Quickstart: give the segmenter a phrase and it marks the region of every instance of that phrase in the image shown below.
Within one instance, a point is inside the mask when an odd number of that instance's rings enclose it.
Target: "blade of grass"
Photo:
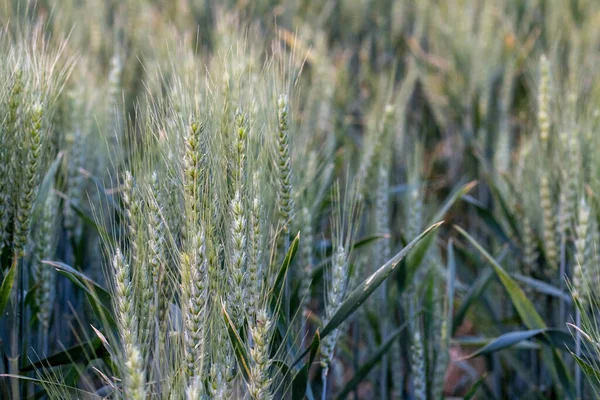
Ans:
[[[239,335],[233,323],[226,310],[225,303],[221,303],[222,314],[226,324],[230,340],[233,347],[237,362],[245,382],[250,383],[250,371],[251,361],[246,348]]]
[[[309,370],[315,358],[318,353],[320,346],[320,338],[319,331],[317,330],[312,340],[310,347],[310,352],[308,360],[302,368],[297,372],[292,381],[292,400],[302,400],[306,394],[309,382]]]
[[[443,221],[431,226],[423,232],[375,272],[362,282],[351,292],[326,325],[321,333],[321,340],[337,328],[358,308],[365,302],[368,298],[390,275],[404,258],[420,241],[425,239],[429,236],[434,235],[438,228],[442,225]],[[296,365],[307,353],[308,349],[303,352],[300,355],[292,365]]]
[[[376,365],[380,362],[382,358],[388,351],[393,343],[400,335],[409,323],[405,323],[391,333],[385,342],[378,347],[364,364],[362,364],[353,377],[344,387],[337,396],[339,400],[343,399],[361,383],[369,374]]]
[[[374,273],[355,288],[334,314],[322,332],[322,339],[331,333],[339,326],[376,290],[389,276],[396,268],[402,259],[408,255],[417,245],[419,242],[429,240],[436,232],[443,222],[438,222],[427,229],[405,247],[397,254]]]
[[[2,284],[0,287],[0,318],[4,313],[4,311],[8,303],[14,282],[16,274],[18,262],[13,262],[13,264],[3,279]]]
[[[453,227],[470,242],[491,265],[508,294],[511,301],[523,323],[531,330],[540,329],[545,329],[546,325],[544,321],[538,313],[533,305],[527,298],[524,293],[510,276],[482,246],[472,237],[468,233],[458,226]],[[552,373],[559,381],[568,394],[569,398],[574,398],[574,390],[571,379],[562,359],[553,345],[551,357],[544,356],[549,366],[554,366]]]

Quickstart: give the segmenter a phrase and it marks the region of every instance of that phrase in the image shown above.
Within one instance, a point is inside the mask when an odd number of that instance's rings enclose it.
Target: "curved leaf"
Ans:
[[[415,245],[428,236],[436,234],[435,232],[444,221],[435,224],[428,228],[370,276],[356,287],[350,294],[334,314],[321,333],[321,340],[331,333],[338,327],[378,288],[389,276],[397,267],[404,257],[412,250]],[[291,366],[297,365],[309,350],[305,349],[296,359]]]
[[[511,299],[512,303],[524,324],[530,329],[542,329],[546,328],[546,324],[538,313],[533,305],[527,298],[524,293],[510,276],[496,261],[476,240],[460,227],[454,226],[483,256],[491,265]]]
[[[478,391],[480,387],[487,377],[487,375],[484,375],[474,383],[474,384],[470,389],[465,395],[463,399],[464,400],[469,400],[473,399],[475,395]]]
[[[452,239],[449,239],[447,247],[447,261],[446,298],[448,303],[446,307],[446,312],[447,332],[453,332],[454,299],[456,280],[456,261],[454,253],[454,247]],[[446,335],[445,349],[449,349],[449,343],[450,335]]]
[[[116,324],[110,311],[111,309],[111,297],[107,290],[82,273],[76,270],[68,265],[61,262],[44,260],[42,263],[52,266],[62,275],[66,277],[79,288],[83,290],[99,320],[106,322],[112,327],[116,327]]]
[[[79,362],[87,362],[95,358],[102,358],[109,355],[109,353],[103,345],[101,340],[97,337],[95,337],[85,343],[80,344],[64,350],[45,358],[29,364],[21,368],[20,372],[24,373],[39,369],[67,365]]]
[[[488,267],[481,271],[475,281],[470,287],[453,318],[452,327],[451,332],[455,333],[456,329],[461,326],[463,322],[468,310],[475,300],[481,296],[487,286],[491,282],[493,275],[492,268]]]
[[[16,273],[18,263],[13,261],[13,264],[5,276],[0,287],[0,317],[2,316],[7,305],[9,300],[13,285]]]
[[[306,393],[308,385],[309,377],[308,373],[311,366],[318,352],[320,345],[320,337],[318,329],[314,336],[310,346],[310,354],[307,363],[297,372],[292,381],[292,400],[302,400]]]
[[[396,338],[400,335],[407,325],[405,322],[404,324],[392,332],[385,342],[378,347],[367,361],[363,364],[360,367],[353,377],[345,386],[337,396],[338,399],[343,399],[361,383],[368,375],[390,348]]]
[[[497,236],[498,240],[502,243],[510,243],[514,247],[512,241],[505,232],[504,228],[501,225],[496,219],[487,207],[473,197],[469,195],[463,196],[463,200],[475,207],[478,216],[485,224],[490,231]]]
[[[591,364],[585,359],[581,357],[576,355],[575,353],[571,352],[571,354],[577,364],[588,378],[588,382],[595,386],[596,389],[600,389],[600,371],[598,368]]]
[[[430,240],[429,238],[434,235],[438,228],[444,222],[438,222],[427,229],[405,247],[374,273],[356,287],[333,315],[323,330],[321,335],[322,339],[332,332],[346,320],[389,276],[396,268],[402,259],[413,250],[420,241],[425,240]]]
[[[81,282],[86,284],[86,286],[91,287],[95,293],[104,305],[108,307],[111,303],[111,296],[107,289],[102,286],[81,272],[72,267],[67,264],[58,261],[42,260],[42,263],[49,265],[53,267],[59,271],[63,271],[69,273],[75,277]]]
[[[427,254],[428,250],[435,240],[436,236],[434,235],[429,235],[426,239],[421,241],[416,245],[414,250],[407,256],[406,265],[406,281],[410,282]],[[472,181],[462,186],[450,194],[439,211],[430,221],[430,225],[442,219],[454,204],[458,200],[468,193],[471,189],[477,185],[477,181]]]
[[[569,304],[573,301],[570,295],[562,290],[552,285],[542,281],[516,273],[511,275],[515,280],[519,281],[527,285],[537,292],[551,296],[559,298]]]
[[[545,322],[537,312],[534,306],[527,298],[524,293],[517,284],[510,276],[484,248],[472,237],[460,227],[454,226],[483,256],[491,265],[510,298],[512,303],[525,326],[531,330],[543,329],[547,328]],[[552,351],[549,353],[543,352],[543,356],[545,361],[552,370],[553,377],[560,382],[569,398],[574,398],[574,390],[571,379],[562,359],[558,353],[555,346],[552,344]]]
[[[50,380],[45,380],[24,376],[20,375],[8,374],[0,374],[0,377],[5,377],[14,379],[18,379],[22,380],[36,383],[41,386],[53,386],[61,388],[70,394],[74,398],[86,398],[102,400],[102,397],[95,394],[79,388],[63,384],[59,382]]]
[[[467,360],[476,357],[493,353],[503,349],[511,347],[518,343],[532,339],[547,331],[546,329],[538,329],[536,330],[531,330],[512,332],[501,335],[473,353],[470,354],[461,358],[461,360]]]
[[[443,205],[433,218],[429,222],[429,224],[432,224],[443,219],[447,213],[457,200],[463,197],[475,187],[478,183],[478,181],[471,181],[452,192],[445,201]]]
[[[358,239],[351,245],[351,249],[354,250],[364,247],[377,241],[386,238],[390,238],[390,234],[372,234],[374,235],[369,235],[362,238]],[[316,265],[311,269],[310,274],[312,279],[320,278],[323,272],[324,267],[330,263],[333,257],[329,256],[323,259]]]
[[[248,354],[247,350],[238,333],[226,310],[225,304],[222,301],[221,306],[223,316],[226,323],[230,341],[233,347],[237,362],[243,377],[247,383],[250,383],[250,366],[252,365],[250,357]]]
[[[271,287],[270,295],[274,298],[278,298],[283,285],[283,283],[286,278],[289,267],[298,249],[300,236],[300,233],[298,233],[291,243],[283,262],[279,270],[272,288]]]

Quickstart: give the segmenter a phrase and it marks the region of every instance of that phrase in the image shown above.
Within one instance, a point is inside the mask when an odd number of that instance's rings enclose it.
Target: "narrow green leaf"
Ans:
[[[402,259],[413,250],[417,244],[423,240],[429,240],[430,237],[435,235],[436,231],[443,222],[438,222],[430,227],[413,240],[405,247],[374,273],[361,283],[350,293],[346,299],[334,314],[323,330],[321,335],[322,339],[332,332],[346,320],[389,276],[396,268]]]
[[[452,330],[448,330],[454,333],[457,328],[461,326],[471,305],[481,296],[493,276],[493,272],[491,268],[487,267],[479,274],[475,281],[470,287],[467,293],[464,297],[454,317],[453,316]]]
[[[474,206],[478,216],[485,224],[490,231],[491,232],[496,235],[497,239],[502,243],[512,243],[512,242],[505,232],[501,225],[492,214],[487,207],[472,197],[466,194],[463,198],[466,202]]]
[[[226,323],[231,344],[232,344],[237,361],[239,367],[243,377],[247,383],[250,383],[250,371],[251,361],[246,348],[239,335],[225,308],[225,305],[222,301],[221,307],[223,316]]]
[[[427,235],[424,239],[420,241],[414,246],[414,250],[406,257],[406,282],[411,282],[423,260],[427,254],[430,247],[434,242],[437,236],[438,235],[432,234],[431,235]]]
[[[446,298],[448,303],[447,305],[446,312],[447,332],[453,333],[454,298],[456,281],[456,261],[454,253],[454,247],[452,239],[450,239],[447,246],[447,268],[446,291]],[[448,349],[448,342],[450,338],[450,334],[446,334],[446,339],[445,348]]]
[[[436,235],[430,235],[425,239],[418,243],[414,250],[407,256],[406,265],[406,282],[411,282],[423,260],[426,256],[429,249],[436,239]],[[453,192],[449,196],[442,207],[431,221],[430,225],[442,219],[455,202],[470,191],[473,187],[477,185],[477,181],[473,181],[464,185]]]
[[[478,391],[480,387],[487,377],[486,374],[479,379],[477,381],[466,394],[463,399],[464,400],[469,400],[473,399],[475,395]]]
[[[600,391],[600,371],[596,366],[592,365],[585,359],[581,357],[576,355],[575,353],[571,352],[571,354],[578,366],[582,369],[583,373],[587,376],[588,382],[595,386]]]
[[[390,238],[390,234],[372,234],[374,235],[369,235],[365,237],[358,239],[352,244],[351,249],[356,250],[357,250],[368,245],[373,243],[379,240],[387,238]]]
[[[456,226],[455,227],[483,256],[491,265],[508,294],[517,312],[525,325],[532,330],[546,328],[546,324],[538,313],[533,305],[527,298],[524,293],[510,276],[496,261],[476,240],[460,227]]]
[[[406,327],[407,323],[405,323],[391,333],[387,340],[376,349],[368,360],[363,364],[360,367],[353,377],[340,392],[337,396],[339,400],[343,399],[361,383],[369,374],[375,366],[379,363],[382,358],[388,351],[393,343]]]
[[[478,183],[477,181],[471,181],[452,192],[445,201],[443,205],[433,218],[429,222],[430,225],[445,218],[446,214],[458,199],[462,198],[464,196],[474,188]]]
[[[452,338],[451,343],[465,347],[483,347],[488,345],[497,338],[492,338],[477,336],[462,336],[458,337]],[[524,341],[513,344],[513,349],[526,350],[537,350],[541,348],[541,345],[535,342],[531,341]]]
[[[88,341],[64,350],[25,366],[19,371],[22,373],[26,373],[38,369],[60,366],[69,365],[81,362],[87,363],[93,359],[102,358],[109,355],[108,350],[103,346],[102,342],[97,336]]]
[[[488,344],[474,352],[462,358],[464,361],[472,358],[489,354],[511,347],[517,344],[534,338],[546,332],[546,329],[538,329],[536,330],[531,330],[512,332],[501,335],[488,343]]]
[[[273,286],[270,293],[272,299],[273,298],[278,299],[283,286],[283,283],[286,278],[289,267],[298,249],[300,236],[299,232],[291,243],[287,253],[281,266],[279,270]]]
[[[534,306],[527,298],[524,293],[510,276],[483,247],[462,228],[455,226],[458,231],[488,260],[508,294],[514,307],[519,315],[525,326],[531,330],[542,329],[546,328],[545,322],[537,312]],[[561,357],[557,352],[556,348],[553,345],[551,357],[545,356],[545,360],[550,366],[554,366],[553,372],[559,380],[570,398],[574,398],[574,389],[568,372]]]
[[[398,253],[354,289],[334,314],[321,333],[321,340],[331,333],[345,321],[356,309],[360,307],[385,279],[395,270],[398,265],[417,243],[428,236],[434,235],[436,231],[444,221],[432,225],[406,246]],[[307,353],[309,349],[305,349],[297,358],[291,366],[297,365]]]
[[[12,289],[16,273],[18,263],[13,261],[13,264],[5,276],[0,287],[0,317],[2,316],[6,307],[7,306]]]
[[[569,294],[558,288],[552,285],[542,281],[516,273],[511,275],[514,279],[523,283],[527,285],[537,292],[551,296],[559,298],[569,304],[572,302],[572,298]]]
[[[54,261],[43,261],[43,263],[52,266],[62,275],[66,277],[79,288],[83,290],[99,320],[106,322],[112,327],[117,327],[111,312],[111,298],[109,292],[82,273],[63,263]]]
[[[320,345],[320,337],[318,329],[314,336],[310,346],[310,352],[308,362],[297,372],[292,381],[292,400],[302,400],[306,393],[308,385],[309,379],[309,370],[318,352]]]
[[[88,287],[93,288],[93,290],[97,296],[106,307],[110,306],[111,302],[111,296],[107,289],[97,283],[92,279],[87,276],[83,273],[75,269],[67,264],[58,261],[42,260],[42,263],[53,267],[58,270],[67,272],[74,276]]]
[[[94,393],[81,389],[63,384],[57,381],[39,379],[20,375],[8,374],[0,374],[0,377],[4,377],[32,382],[37,384],[41,386],[47,385],[48,386],[55,386],[60,388],[68,392],[74,398],[84,398],[97,399],[101,400],[102,398]]]
[[[511,212],[507,202],[506,201],[498,188],[490,178],[488,181],[489,185],[488,185],[493,194],[495,199],[497,199],[500,204],[500,208],[503,213],[505,218],[511,229],[513,234],[519,239],[521,238],[520,235],[521,230],[519,228],[517,221],[517,217]]]
[[[375,234],[371,235],[358,239],[351,245],[351,249],[356,250],[369,245],[379,240],[390,237],[390,234]],[[310,270],[311,278],[314,280],[321,277],[323,270],[325,266],[331,263],[332,258],[333,257],[329,256],[324,258],[315,266]]]

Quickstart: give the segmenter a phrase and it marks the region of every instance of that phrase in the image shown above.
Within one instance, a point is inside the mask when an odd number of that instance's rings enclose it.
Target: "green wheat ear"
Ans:
[[[29,124],[26,137],[25,160],[25,164],[22,173],[22,181],[19,186],[19,194],[17,198],[17,210],[15,218],[14,250],[17,256],[24,256],[25,248],[30,229],[33,204],[36,198],[40,176],[39,168],[42,160],[43,142],[43,107],[40,102],[36,102],[31,108],[29,112]]]
[[[550,131],[550,119],[549,115],[550,111],[549,107],[550,101],[550,62],[544,54],[540,58],[540,76],[538,92],[538,125],[540,133],[540,139],[543,144],[546,145],[549,139]]]
[[[575,232],[575,255],[573,277],[573,296],[584,305],[589,297],[588,289],[590,285],[585,282],[586,278],[590,276],[589,271],[590,262],[588,248],[589,244],[588,237],[588,232],[590,225],[590,209],[583,198],[580,203]]]
[[[556,233],[556,218],[554,204],[552,197],[549,180],[547,176],[542,176],[540,184],[540,191],[541,205],[543,212],[543,235],[546,254],[547,262],[552,279],[557,279],[558,267],[558,247]]]
[[[289,137],[289,112],[288,99],[287,95],[280,95],[277,102],[278,114],[277,147],[277,170],[279,179],[278,188],[278,206],[281,219],[285,232],[288,232],[289,219],[292,217],[294,210],[294,201],[292,192],[290,148]]]
[[[114,274],[114,298],[116,313],[117,325],[122,347],[124,352],[122,359],[122,369],[124,384],[123,390],[128,398],[136,400],[141,400],[145,399],[145,369],[143,364],[143,360],[138,341],[138,319],[135,312],[134,297],[135,293],[131,277],[131,269],[120,250],[117,248],[113,257],[112,266]]]

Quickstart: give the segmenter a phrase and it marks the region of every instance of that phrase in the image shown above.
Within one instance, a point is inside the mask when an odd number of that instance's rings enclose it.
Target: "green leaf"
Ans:
[[[69,206],[78,216],[84,222],[95,230],[100,236],[104,240],[113,245],[114,241],[114,237],[109,234],[105,227],[99,224],[82,209],[79,205],[72,201],[67,199]]]
[[[310,346],[310,352],[308,362],[297,372],[292,381],[292,400],[302,400],[306,393],[308,385],[309,377],[308,373],[311,366],[318,352],[320,345],[320,337],[318,329],[314,336]]]
[[[510,276],[483,247],[462,228],[455,226],[458,231],[488,260],[508,294],[519,316],[527,328],[531,330],[542,329],[546,329],[546,324],[538,313],[533,305],[527,298],[524,293]],[[566,391],[569,398],[574,398],[574,389],[568,372],[561,357],[553,346],[551,357],[543,356],[549,366],[554,365],[553,374],[560,382]]]
[[[354,289],[334,314],[321,333],[321,340],[331,333],[338,327],[358,308],[365,302],[368,298],[390,275],[397,267],[402,260],[413,248],[420,241],[428,236],[433,235],[444,221],[432,225],[406,246],[398,253]],[[295,360],[292,366],[296,365],[307,354],[308,348]]]
[[[575,353],[571,352],[571,354],[577,364],[582,370],[588,379],[588,382],[595,386],[596,388],[600,390],[600,371],[596,366],[592,365],[585,359],[576,355]]]
[[[497,338],[492,338],[477,336],[462,336],[460,337],[456,337],[451,340],[451,343],[465,347],[483,347],[488,345]],[[541,345],[532,341],[523,341],[514,344],[513,347],[514,349],[525,350],[536,350],[540,349]]]
[[[446,215],[446,214],[458,199],[462,198],[464,196],[474,188],[478,183],[477,181],[472,181],[455,190],[455,191],[450,194],[438,212],[429,222],[430,225],[434,223],[443,219]]]
[[[477,381],[466,394],[463,399],[464,400],[470,400],[474,398],[474,396],[478,391],[480,387],[487,377],[486,374],[479,379]]]
[[[0,287],[0,317],[2,316],[7,305],[9,300],[13,285],[16,274],[17,267],[18,263],[13,261],[13,264],[5,276]]]
[[[283,283],[286,278],[289,267],[298,249],[300,236],[300,233],[298,233],[290,245],[286,255],[277,275],[273,286],[271,289],[270,294],[271,298],[276,300],[279,299],[283,286]]]
[[[250,357],[248,354],[247,350],[238,333],[226,310],[225,304],[222,301],[221,307],[223,316],[226,323],[230,341],[233,347],[237,362],[243,377],[247,383],[250,383],[250,366],[252,365]]]
[[[447,263],[446,298],[448,302],[446,312],[447,332],[453,333],[454,298],[456,279],[456,261],[454,253],[454,247],[452,239],[450,239],[447,246]],[[448,349],[448,343],[451,335],[447,334],[446,339],[445,348]]]
[[[541,339],[548,344],[557,345],[560,341],[559,337],[561,336],[566,340],[570,336],[568,332],[550,328],[543,329],[529,330],[506,333],[494,339],[480,349],[462,358],[464,360],[493,353],[513,346],[522,342],[533,339]],[[551,339],[552,334],[555,334],[555,338]]]
[[[58,387],[67,392],[74,398],[86,398],[102,400],[103,398],[91,392],[71,386],[66,385],[56,381],[39,379],[20,375],[8,374],[0,374],[0,377],[5,377],[14,379],[18,379],[35,383],[41,386],[53,386]]]
[[[42,260],[42,263],[49,265],[53,267],[59,271],[63,271],[68,273],[72,275],[77,278],[80,282],[84,283],[88,288],[93,288],[93,291],[105,306],[108,307],[111,305],[111,296],[107,289],[102,286],[81,272],[75,269],[67,264],[58,261]]]
[[[385,238],[390,238],[390,234],[373,234],[357,240],[352,244],[351,249],[353,250],[357,250],[368,245]],[[312,279],[316,280],[322,276],[324,267],[330,263],[333,257],[329,256],[323,259],[316,265],[311,269],[310,274]]]
[[[413,250],[419,242],[430,240],[430,237],[434,236],[436,231],[443,222],[438,222],[430,227],[413,240],[398,253],[354,289],[333,315],[321,333],[322,339],[332,332],[344,322],[389,276],[396,268],[402,259]]]
[[[512,303],[524,324],[531,330],[538,329],[542,329],[546,328],[545,323],[532,304],[527,298],[524,293],[510,276],[496,261],[476,240],[460,227],[456,226],[455,227],[483,256],[491,265],[511,299]]]
[[[42,212],[43,206],[54,183],[55,179],[56,173],[59,167],[63,157],[63,152],[59,152],[55,160],[51,164],[45,174],[37,194],[33,217],[35,221]]]
[[[82,273],[76,270],[68,265],[61,262],[44,260],[43,263],[52,266],[62,275],[66,277],[79,288],[83,290],[95,313],[99,320],[106,322],[112,327],[116,327],[116,324],[110,311],[111,309],[111,297],[107,290]]]
[[[411,282],[423,260],[426,256],[430,247],[434,242],[436,238],[436,235],[430,235],[424,240],[420,241],[412,252],[408,256],[406,262],[406,276],[405,278],[406,282]],[[449,195],[442,207],[430,222],[432,224],[442,219],[455,202],[467,193],[477,184],[477,181],[472,181],[459,188]]]
[[[453,318],[452,329],[448,331],[455,333],[456,328],[461,326],[471,305],[481,296],[493,276],[493,272],[491,268],[487,267],[479,274],[475,281],[470,287],[455,315]]]
[[[466,202],[474,206],[478,216],[485,224],[490,231],[495,234],[498,240],[502,243],[512,243],[512,242],[506,233],[501,225],[492,214],[487,207],[472,197],[466,194],[463,198]]]
[[[414,246],[414,250],[407,256],[406,263],[406,276],[405,278],[406,282],[411,282],[418,269],[426,255],[430,247],[434,242],[437,235],[431,234],[432,235],[427,235],[424,239],[420,241]]]
[[[569,304],[573,301],[570,295],[562,290],[552,285],[542,281],[529,277],[519,274],[515,273],[511,275],[514,279],[523,283],[527,285],[536,291],[540,293],[559,298]]]
[[[365,237],[358,239],[352,244],[351,249],[353,250],[357,250],[370,244],[382,239],[390,238],[390,234],[372,234],[374,235],[369,235]]]
[[[344,387],[337,396],[338,399],[343,399],[361,383],[369,374],[375,366],[379,363],[382,358],[388,351],[393,343],[407,326],[407,323],[404,324],[392,332],[385,342],[378,347],[364,364],[362,364],[351,380]]]
[[[86,342],[64,350],[25,366],[19,371],[22,373],[26,373],[34,370],[52,367],[75,364],[81,362],[87,363],[93,359],[103,358],[109,355],[108,350],[103,346],[102,341],[97,337],[95,337],[87,342]]]

